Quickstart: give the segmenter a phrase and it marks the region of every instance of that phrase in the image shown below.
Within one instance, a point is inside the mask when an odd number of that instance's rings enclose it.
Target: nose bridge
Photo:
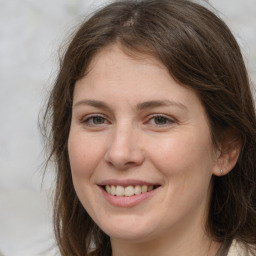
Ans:
[[[119,169],[124,169],[134,165],[140,165],[144,159],[143,152],[141,146],[139,142],[139,137],[140,135],[138,129],[130,123],[124,122],[122,124],[118,124],[113,130],[111,135],[109,139],[109,145],[108,149],[106,153],[106,158],[107,162]]]

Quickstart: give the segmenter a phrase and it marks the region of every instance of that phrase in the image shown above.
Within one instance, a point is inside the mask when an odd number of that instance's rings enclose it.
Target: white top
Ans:
[[[227,256],[244,256],[248,254],[245,254],[245,249],[243,249],[243,247],[235,240],[233,240],[233,241],[230,248]],[[252,256],[254,255],[250,254],[248,255]]]

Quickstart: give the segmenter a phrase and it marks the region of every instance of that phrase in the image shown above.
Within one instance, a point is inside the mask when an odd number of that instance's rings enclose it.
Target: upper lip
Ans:
[[[161,185],[159,184],[141,180],[133,179],[120,180],[114,179],[110,179],[97,183],[99,186],[112,185],[117,186],[117,185],[121,186],[136,185],[145,185],[152,186]]]

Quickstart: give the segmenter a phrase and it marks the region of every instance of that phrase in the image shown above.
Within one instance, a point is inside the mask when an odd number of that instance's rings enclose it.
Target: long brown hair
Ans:
[[[231,32],[222,20],[206,8],[187,0],[126,0],[112,3],[98,11],[82,24],[69,45],[60,64],[60,70],[50,96],[44,118],[45,125],[50,125],[49,139],[51,150],[49,159],[52,158],[56,164],[56,188],[54,206],[54,219],[56,239],[62,255],[89,255],[90,247],[96,249],[93,255],[111,255],[110,239],[96,225],[80,203],[73,187],[67,147],[71,120],[73,93],[75,82],[84,75],[89,63],[98,51],[109,44],[118,43],[131,52],[148,54],[159,59],[167,68],[176,81],[193,89],[199,96],[207,112],[211,128],[213,142],[217,145],[229,129],[235,131],[236,137],[241,143],[241,151],[237,164],[230,173],[221,177],[213,177],[213,186],[208,217],[207,230],[213,239],[220,242],[235,239],[253,247],[256,245],[256,117],[247,73],[239,47]]]

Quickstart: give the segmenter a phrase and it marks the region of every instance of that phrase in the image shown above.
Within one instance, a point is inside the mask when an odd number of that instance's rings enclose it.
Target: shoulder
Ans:
[[[233,240],[232,244],[231,245],[227,256],[256,256],[248,252],[248,250],[245,245],[244,245],[236,240]]]

